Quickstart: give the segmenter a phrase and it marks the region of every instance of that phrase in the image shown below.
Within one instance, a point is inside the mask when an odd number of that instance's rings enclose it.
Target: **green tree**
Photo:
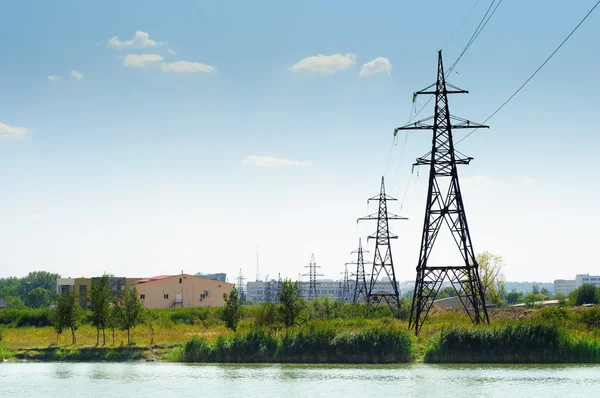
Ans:
[[[154,341],[155,331],[154,326],[158,318],[157,314],[153,311],[145,311],[145,321],[149,328],[150,334],[150,345],[154,345]]]
[[[512,291],[506,294],[506,301],[509,305],[513,305],[518,303],[519,302],[523,299],[523,295],[522,292],[517,292],[515,288]]]
[[[71,289],[66,292],[58,296],[53,313],[52,317],[55,329],[57,333],[57,343],[58,341],[58,337],[66,328],[70,329],[72,336],[72,344],[76,344],[76,337],[75,333],[79,326],[81,315],[80,309],[77,308],[75,304],[76,300],[76,295]]]
[[[280,304],[279,310],[282,322],[287,327],[291,327],[298,321],[298,317],[305,308],[305,302],[301,296],[298,282],[293,282],[286,278],[281,285],[281,290],[278,297]]]
[[[530,292],[525,295],[524,300],[525,305],[532,308],[539,299],[539,294],[536,294],[532,292]]]
[[[51,303],[53,299],[54,293],[42,287],[36,287],[28,292],[25,302],[27,306],[31,308],[35,308],[48,307]]]
[[[89,308],[92,313],[91,322],[94,327],[96,327],[97,333],[96,347],[99,343],[100,331],[102,331],[103,341],[104,346],[106,343],[105,330],[107,326],[110,313],[110,301],[112,297],[112,293],[108,287],[109,277],[105,273],[101,278],[93,282],[91,291],[90,304]]]
[[[242,305],[241,300],[239,296],[237,288],[234,286],[231,291],[228,297],[225,297],[226,304],[221,314],[221,318],[226,324],[226,326],[234,331],[236,331],[238,324],[242,317]]]
[[[538,295],[536,294],[540,294],[540,289],[538,284],[537,283],[533,283],[532,286],[532,293]]]
[[[19,288],[20,278],[14,277],[10,277],[6,278],[0,278],[0,298],[4,298],[8,300],[9,297],[19,296]]]
[[[25,304],[21,298],[17,295],[13,296],[10,296],[6,298],[7,302],[7,305],[8,309],[14,309],[18,310],[26,308]]]
[[[547,300],[550,296],[550,294],[547,288],[544,287],[540,289],[540,294],[546,297]]]
[[[140,300],[136,289],[132,285],[131,287],[122,290],[116,302],[115,309],[116,321],[120,328],[127,331],[127,337],[128,345],[131,345],[131,330],[144,321],[144,309],[143,304]]]
[[[575,305],[578,306],[585,304],[600,304],[600,295],[597,288],[593,285],[588,284],[584,284],[570,294],[570,297]]]
[[[561,293],[556,293],[553,298],[557,300],[560,307],[564,307],[566,305],[567,301],[565,296]]]
[[[487,251],[477,254],[476,259],[479,266],[479,272],[485,296],[489,298],[494,303],[500,305],[501,303],[501,293],[504,289],[505,278],[501,271],[504,264],[503,258]]]
[[[59,274],[47,272],[48,271],[35,271],[28,274],[28,275],[20,279],[18,289],[19,296],[20,296],[27,306],[31,306],[28,300],[28,293],[38,287],[44,289],[52,293],[51,300],[54,299],[54,293],[56,289],[56,280],[61,277]]]
[[[458,296],[454,288],[450,286],[447,286],[439,291],[436,297],[436,299],[440,299]],[[410,299],[412,300],[412,296]]]

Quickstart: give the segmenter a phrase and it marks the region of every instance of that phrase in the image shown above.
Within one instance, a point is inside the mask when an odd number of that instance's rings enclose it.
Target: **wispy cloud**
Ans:
[[[482,175],[478,176],[468,177],[460,179],[460,185],[466,189],[477,190],[485,190],[502,186],[505,184],[501,181]]]
[[[83,74],[80,72],[76,70],[72,70],[71,73],[71,74],[75,79],[79,80],[83,79]]]
[[[181,73],[207,73],[216,71],[216,67],[202,63],[186,61],[176,61],[178,62],[166,63],[162,63],[161,68],[164,72]]]
[[[173,50],[169,48],[168,51],[170,54],[175,55],[176,55],[176,52]]]
[[[371,61],[362,65],[360,73],[362,77],[373,75],[379,73],[385,73],[389,75],[391,72],[392,66],[390,62],[387,58],[381,57],[377,57]]]
[[[320,54],[304,58],[290,67],[290,70],[295,71],[302,71],[323,74],[331,74],[348,68],[356,62],[356,56],[352,53],[348,53],[344,55],[340,53],[329,55]]]
[[[534,184],[538,181],[536,179],[531,177],[525,176],[518,176],[517,178],[520,183],[530,185]]]
[[[302,161],[294,160],[283,158],[277,158],[269,156],[252,156],[248,156],[248,157],[240,162],[242,164],[258,166],[265,167],[298,167],[311,166],[314,164],[310,161]]]
[[[55,75],[51,75],[47,76],[47,79],[51,81],[54,81],[59,80],[59,77]]]
[[[155,54],[127,54],[124,58],[124,67],[135,68],[143,68],[157,63],[165,59],[161,55]]]
[[[155,47],[161,44],[160,43],[150,39],[147,32],[140,31],[136,31],[132,39],[124,41],[119,40],[118,36],[111,37],[108,42],[108,47],[119,50],[126,48],[142,48]]]
[[[3,123],[0,123],[0,138],[21,138],[25,136],[31,132],[27,129],[22,127],[14,127],[7,125]]]

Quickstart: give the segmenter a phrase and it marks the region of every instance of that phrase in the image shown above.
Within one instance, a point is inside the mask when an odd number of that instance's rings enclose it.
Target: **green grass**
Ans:
[[[197,337],[191,338],[184,344],[180,359],[185,362],[279,362],[302,363],[387,363],[410,362],[414,356],[412,342],[407,330],[403,328],[387,326],[371,326],[358,330],[343,330],[321,324],[313,324],[278,332],[263,330],[252,330],[248,332],[220,336],[213,342]]]
[[[529,320],[499,326],[466,328],[460,327],[442,330],[438,336],[431,340],[425,351],[425,361],[441,363],[600,363],[600,345],[597,339],[581,338],[574,337],[562,326],[537,320]]]

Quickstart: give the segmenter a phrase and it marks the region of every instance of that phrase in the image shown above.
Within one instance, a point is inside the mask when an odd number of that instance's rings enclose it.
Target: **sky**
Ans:
[[[65,277],[95,276],[105,273],[131,277],[200,272],[226,272],[231,281],[240,272],[251,282],[257,278],[257,246],[260,254],[258,278],[297,277],[314,255],[324,277],[338,279],[360,239],[375,231],[375,224],[355,221],[374,210],[365,200],[378,194],[382,175],[392,197],[389,210],[409,218],[392,224],[394,261],[398,280],[414,280],[426,201],[427,169],[410,171],[412,162],[431,148],[431,131],[400,133],[394,146],[393,129],[406,123],[411,114],[412,93],[436,81],[437,51],[443,48],[445,66],[455,62],[492,0],[480,0],[461,28],[456,31],[476,1],[308,1],[296,2],[266,1],[110,1],[98,2],[25,0],[3,4],[0,36],[0,277],[21,276],[38,269],[56,272]],[[549,281],[574,278],[576,273],[600,274],[600,263],[593,254],[600,218],[593,206],[598,201],[600,161],[596,148],[600,145],[597,121],[600,11],[595,12],[535,78],[482,129],[456,147],[475,160],[458,169],[475,252],[489,251],[504,257],[504,274],[509,281]],[[473,121],[483,121],[522,84],[591,8],[596,0],[519,2],[504,1],[447,80],[470,93],[450,97],[450,112]],[[453,243],[440,237],[434,249],[440,264],[458,253]],[[433,101],[418,116],[432,115]],[[418,109],[428,99],[417,98]],[[466,133],[455,131],[455,141]],[[373,252],[374,241],[364,245]]]

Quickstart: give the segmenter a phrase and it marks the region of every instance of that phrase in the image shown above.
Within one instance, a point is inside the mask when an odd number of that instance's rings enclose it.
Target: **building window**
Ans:
[[[179,284],[182,284],[182,278],[179,278]]]
[[[169,295],[167,294],[165,294],[163,295],[164,299],[168,299],[169,297]]]
[[[145,294],[140,294],[140,299],[143,300],[145,299]]]

